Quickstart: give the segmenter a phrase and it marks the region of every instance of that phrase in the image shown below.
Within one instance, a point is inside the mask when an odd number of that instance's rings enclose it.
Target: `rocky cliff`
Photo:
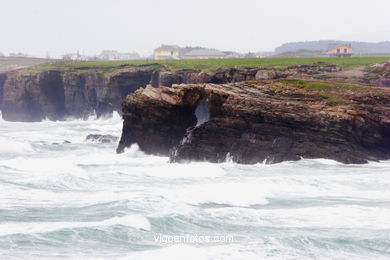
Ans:
[[[5,74],[7,79],[3,81],[1,92],[3,97],[1,108],[3,119],[13,121],[39,121],[45,118],[53,120],[60,120],[67,116],[78,117],[76,118],[85,117],[95,112],[99,115],[111,112],[115,110],[120,111],[120,103],[126,95],[133,92],[137,89],[153,82],[152,81],[154,70],[148,69],[126,69],[104,74],[98,71],[78,72],[54,70],[47,70],[35,72],[27,70],[15,71]]]
[[[144,152],[170,156],[172,161],[203,161],[220,162],[228,159],[240,163],[254,163],[263,162],[272,163],[303,158],[329,158],[345,163],[364,163],[368,160],[390,159],[390,90],[333,83],[306,81],[285,80],[283,81],[254,81],[231,84],[198,84],[174,85],[170,88],[164,87],[155,88],[149,86],[127,96],[122,105],[124,122],[122,135],[117,152],[121,152],[132,144],[137,143]]]
[[[0,108],[1,108],[3,100],[3,88],[5,81],[7,78],[7,74],[3,73],[1,74],[0,75]]]
[[[382,63],[376,64],[365,69],[365,74],[363,78],[362,77],[362,82],[364,82],[370,84],[381,86],[390,87],[390,62],[386,62],[388,63]]]
[[[191,83],[213,83],[220,84],[250,80],[263,79],[285,78],[291,76],[308,75],[340,70],[338,66],[322,64],[294,66],[285,68],[238,68],[220,69],[212,71],[184,70],[170,70],[166,68],[160,68],[144,66],[126,68],[118,68],[108,71],[96,69],[48,69],[38,70],[28,69],[9,72],[0,75],[0,107],[4,119],[12,121],[39,121],[45,118],[53,120],[60,120],[70,116],[78,118],[83,118],[95,112],[98,116],[115,111],[121,111],[120,104],[125,97],[136,90],[149,84],[155,87],[160,85],[169,87],[174,84]]]

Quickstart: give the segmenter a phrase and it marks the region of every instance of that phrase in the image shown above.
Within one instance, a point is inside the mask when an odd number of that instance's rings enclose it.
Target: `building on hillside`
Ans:
[[[100,60],[106,60],[110,61],[121,60],[133,60],[140,59],[140,57],[138,53],[121,53],[115,50],[104,50],[96,57]]]
[[[88,57],[79,53],[79,51],[75,52],[77,53],[69,53],[62,56],[62,59],[67,60],[83,61],[87,61],[88,59]]]
[[[243,58],[245,55],[242,54],[237,52],[229,51],[224,51],[223,53],[226,55],[225,58]]]
[[[179,47],[177,46],[165,45],[161,45],[160,47],[155,49],[154,52],[154,59],[158,60],[173,59],[179,59],[180,57]]]
[[[251,53],[248,53],[244,56],[247,58],[264,58],[268,56],[264,53],[259,52],[255,53],[249,52]]]
[[[98,59],[101,60],[120,60],[120,55],[118,51],[112,50],[104,50],[98,55]]]
[[[342,57],[351,57],[353,53],[352,48],[350,44],[345,44],[341,45],[338,45],[334,47],[330,47],[327,53],[329,55],[327,56]]]
[[[222,59],[227,57],[227,54],[223,52],[213,49],[195,49],[197,50],[193,50],[183,55],[183,58],[186,59]]]

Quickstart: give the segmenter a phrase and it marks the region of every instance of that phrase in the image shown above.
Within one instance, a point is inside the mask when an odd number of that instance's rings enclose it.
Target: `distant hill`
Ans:
[[[0,51],[0,56],[4,56],[5,55],[1,52]]]
[[[310,50],[304,49],[302,50],[293,51],[278,53],[273,55],[272,57],[289,58],[308,57],[327,57],[327,56],[326,52],[322,51],[314,50]]]
[[[293,52],[297,52],[303,50],[318,51],[323,52],[327,51],[330,47],[341,44],[351,44],[355,55],[371,55],[378,54],[376,55],[385,54],[390,54],[390,41],[381,42],[377,43],[361,42],[335,41],[337,40],[319,40],[321,41],[316,41],[296,42],[286,43],[280,46],[275,49],[275,54],[277,55],[283,53]]]

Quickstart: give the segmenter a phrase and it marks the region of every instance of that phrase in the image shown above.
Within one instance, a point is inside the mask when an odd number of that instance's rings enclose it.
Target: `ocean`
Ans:
[[[345,165],[331,160],[319,159],[273,164],[239,165],[228,161],[220,164],[201,162],[182,164],[170,163],[168,158],[143,154],[135,144],[122,154],[115,154],[117,143],[99,143],[86,141],[87,134],[109,134],[120,137],[123,121],[117,113],[110,118],[98,119],[92,116],[87,120],[47,121],[32,123],[7,122],[0,119],[0,259],[228,259],[390,259],[390,161],[374,162],[364,165]]]

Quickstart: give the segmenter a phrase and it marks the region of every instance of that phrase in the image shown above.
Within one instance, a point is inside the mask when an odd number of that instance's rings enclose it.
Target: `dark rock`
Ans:
[[[3,73],[4,74],[0,74],[0,111],[2,106],[3,100],[3,87],[5,82],[7,78],[7,74]]]
[[[119,138],[111,135],[109,135],[91,134],[86,137],[86,141],[94,142],[99,143],[112,143],[117,142],[118,139]]]
[[[159,79],[159,86],[165,86],[170,87],[174,84],[179,84],[186,83],[188,75],[189,75],[193,73],[198,73],[198,72],[190,70],[179,70],[175,71],[164,71],[160,72]]]
[[[120,111],[120,105],[122,101],[128,94],[133,92],[142,87],[144,87],[152,81],[153,70],[144,70],[137,69],[129,71],[127,70],[112,73],[106,76],[108,79],[107,87],[103,89],[102,97],[100,99],[100,106],[98,106],[98,114],[110,113],[113,111]],[[103,108],[104,106],[108,106],[107,108]]]
[[[383,86],[390,87],[390,77],[381,77],[379,80],[379,85]]]
[[[4,120],[15,121],[39,121],[47,117],[53,120],[62,119],[65,114],[64,99],[64,90],[61,78],[58,71],[46,71],[39,74],[22,74],[15,72],[8,74],[3,89],[3,99],[2,112]]]
[[[5,73],[0,75],[0,103],[2,107],[3,119],[11,121],[39,121],[46,118],[53,120],[61,120],[67,117],[85,118],[95,113],[100,117],[116,111],[121,112],[120,104],[127,95],[148,84],[157,87],[161,85],[170,87],[174,84],[212,83],[221,84],[259,79],[275,79],[331,72],[339,69],[336,65],[317,64],[294,66],[284,68],[225,68],[212,71],[184,70],[168,70],[164,68],[159,69],[142,66],[134,68],[120,67],[111,71],[103,71],[92,68],[61,70],[45,70],[47,71],[22,70]]]
[[[260,162],[275,163],[287,160],[298,160],[302,158],[327,158],[346,163],[364,163],[368,160],[390,159],[390,91],[382,93],[383,97],[378,99],[375,89],[356,92],[344,91],[345,99],[352,103],[331,106],[316,92],[278,82],[252,82],[219,85],[211,84],[174,85],[170,88],[152,88],[140,89],[126,98],[122,105],[124,120],[122,136],[117,151],[121,152],[134,143],[138,143],[141,149],[147,153],[171,156],[173,162],[190,161],[205,161],[218,162],[225,161],[227,157],[238,163],[256,163]],[[197,126],[195,113],[198,103],[207,98],[209,120]]]
[[[61,143],[62,144],[69,144],[72,142],[65,140]],[[56,142],[53,142],[52,145],[60,145],[60,143]]]
[[[85,118],[90,115],[94,113],[97,109],[98,103],[102,97],[103,90],[105,87],[105,82],[103,76],[95,72],[86,73],[82,74],[69,72],[63,72],[63,79],[65,99],[65,108],[68,115],[78,118]]]
[[[179,84],[200,83],[208,83],[212,82],[212,73],[210,74],[201,71],[191,70],[174,70],[172,71],[164,71],[160,72],[159,86],[165,86],[170,87],[174,84]]]
[[[77,71],[59,71],[55,70],[43,71],[15,71],[0,75],[0,101],[2,101],[2,112],[4,120],[13,121],[40,121],[46,118],[53,120],[61,120],[69,116],[79,118],[84,118],[96,112],[98,116],[109,114],[115,111],[121,111],[120,104],[124,97],[133,92],[137,89],[146,85],[155,80],[156,75],[155,70],[146,68],[138,69],[122,69],[107,74],[103,74],[93,70],[81,73]]]
[[[288,67],[286,71],[291,74],[298,74],[296,73],[311,75],[326,73],[337,72],[341,71],[342,69],[341,67],[336,65],[323,63],[324,62],[318,62],[313,64],[309,64],[297,65]]]
[[[257,80],[265,80],[276,79],[277,77],[277,75],[275,71],[265,70],[260,70],[256,73],[255,78]]]
[[[360,80],[364,83],[368,84],[381,86],[388,87],[390,86],[390,62],[386,62],[388,63],[381,63],[375,64],[365,69],[365,73],[364,77]]]
[[[152,153],[160,155],[168,155],[173,147],[176,146],[183,137],[188,127],[196,124],[197,120],[195,114],[196,105],[200,102],[202,95],[201,91],[193,90],[186,91],[185,89],[176,95],[177,88],[170,88],[164,87],[154,88],[149,86],[144,89],[137,90],[133,95],[129,95],[123,102],[123,117],[125,120],[121,139],[117,151],[119,153],[123,152],[125,148],[134,143],[138,143],[140,149],[147,153]]]
[[[231,68],[227,69],[222,69],[216,70],[214,74],[211,79],[210,83],[221,84],[236,82],[240,82],[245,81],[254,80],[256,74],[258,70],[258,68]]]

